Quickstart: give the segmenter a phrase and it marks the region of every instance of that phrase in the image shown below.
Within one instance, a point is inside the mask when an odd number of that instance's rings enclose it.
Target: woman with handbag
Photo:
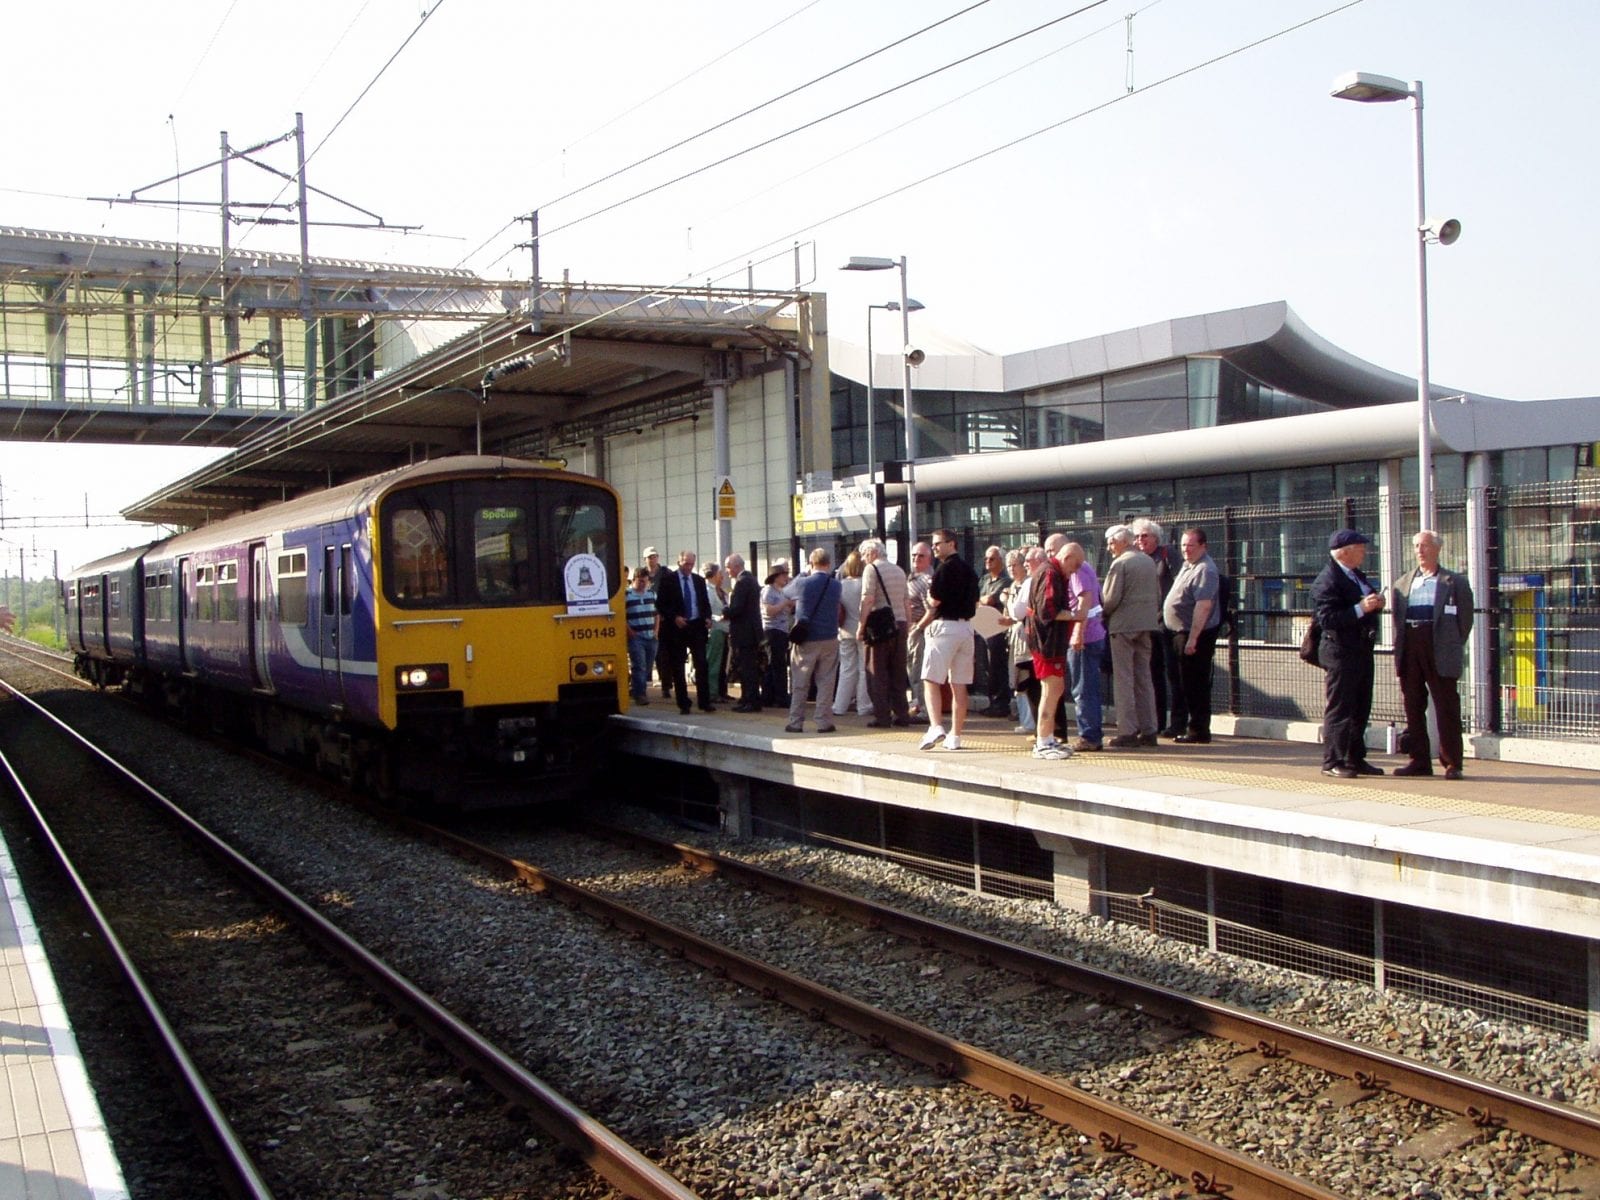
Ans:
[[[816,711],[817,733],[834,731],[833,715],[839,652],[839,632],[841,584],[832,574],[830,551],[818,547],[810,553],[810,572],[796,585],[795,614],[790,630],[792,689],[786,733],[803,733],[805,709],[813,680],[816,686]]]
[[[906,654],[907,618],[907,581],[904,569],[884,559],[883,543],[874,537],[860,544],[859,551],[865,566],[859,622],[856,631],[866,647],[868,682],[874,719],[869,722],[872,727],[909,726]]]

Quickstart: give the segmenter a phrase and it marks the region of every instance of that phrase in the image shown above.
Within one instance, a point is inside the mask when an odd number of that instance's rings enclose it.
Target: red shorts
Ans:
[[[1034,651],[1032,658],[1035,677],[1041,681],[1053,677],[1065,678],[1067,674],[1066,663],[1064,659],[1047,658]]]

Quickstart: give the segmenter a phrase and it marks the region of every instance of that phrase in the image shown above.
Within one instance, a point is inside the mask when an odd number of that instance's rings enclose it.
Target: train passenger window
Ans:
[[[393,498],[385,508],[387,588],[390,594],[400,603],[449,602],[452,597],[450,562],[451,526],[450,496],[447,487],[415,490]]]
[[[522,505],[474,505],[473,512],[474,579],[477,599],[490,603],[530,598],[533,576],[526,509]]]
[[[164,594],[161,589],[159,573],[152,572],[144,575],[143,584],[145,616],[147,622],[158,622],[167,619],[163,609]]]
[[[226,622],[237,622],[239,618],[238,563],[229,562],[218,564],[216,570],[216,620]]]
[[[304,549],[277,555],[276,563],[278,620],[283,624],[305,626],[308,621],[307,585],[307,555]]]
[[[356,576],[353,549],[350,545],[343,545],[340,550],[341,576],[340,610],[342,615],[349,615],[353,611],[356,588]]]
[[[196,568],[196,610],[195,615],[197,621],[214,621],[216,617],[215,586],[215,566],[207,564]]]

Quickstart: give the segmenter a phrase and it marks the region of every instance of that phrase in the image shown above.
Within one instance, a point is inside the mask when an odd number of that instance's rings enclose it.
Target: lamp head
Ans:
[[[905,308],[908,313],[920,311],[924,309],[925,305],[913,298],[909,298],[906,303]],[[900,302],[891,300],[882,306],[889,311],[900,311],[901,307]]]
[[[1411,86],[1404,81],[1391,77],[1353,70],[1334,79],[1331,95],[1336,98],[1366,103],[1392,102],[1411,98],[1415,94]]]
[[[850,271],[873,271],[895,269],[899,266],[898,261],[889,258],[853,256],[839,269]]]
[[[1452,245],[1459,239],[1462,229],[1461,222],[1453,217],[1448,219],[1431,219],[1420,231],[1428,241],[1444,246]]]

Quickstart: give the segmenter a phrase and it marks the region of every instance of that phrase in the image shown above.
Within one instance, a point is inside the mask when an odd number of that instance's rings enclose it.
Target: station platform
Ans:
[[[1025,828],[1055,854],[1057,901],[1088,910],[1095,847],[1115,847],[1379,900],[1600,940],[1600,772],[1573,767],[1468,758],[1465,778],[1372,776],[1346,782],[1321,775],[1321,746],[1300,741],[1220,735],[1207,745],[1180,745],[1163,739],[1157,748],[1082,753],[1063,761],[1034,760],[1031,737],[1013,733],[1011,721],[971,717],[959,751],[918,749],[926,725],[873,730],[857,715],[837,717],[835,733],[785,733],[785,712],[678,715],[665,703],[613,718],[618,748],[627,753],[707,768],[721,789],[724,821],[738,828],[741,790],[753,780]],[[1402,755],[1372,753],[1370,762],[1389,770],[1406,762]]]
[[[6,893],[0,909],[0,1062],[5,1080],[0,1092],[0,1200],[126,1200],[129,1194],[94,1097],[75,1038],[4,838],[0,838],[0,873]]]

